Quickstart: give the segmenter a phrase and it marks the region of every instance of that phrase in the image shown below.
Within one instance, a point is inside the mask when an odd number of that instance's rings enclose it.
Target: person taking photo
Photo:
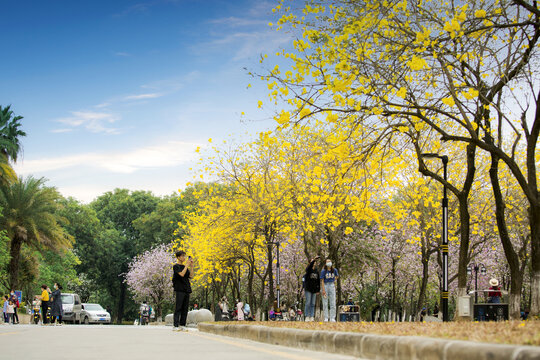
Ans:
[[[306,269],[304,277],[305,303],[305,307],[304,311],[305,317],[305,321],[314,321],[315,311],[316,297],[319,292],[321,287],[320,280],[319,272],[315,264],[320,257],[317,256],[311,260]]]
[[[194,263],[191,257],[186,259],[186,253],[183,251],[177,251],[175,254],[177,261],[177,263],[173,265],[173,278],[172,280],[176,298],[174,315],[173,320],[173,331],[187,330],[186,325],[190,293],[192,292],[190,284],[190,280],[193,275],[193,265]]]

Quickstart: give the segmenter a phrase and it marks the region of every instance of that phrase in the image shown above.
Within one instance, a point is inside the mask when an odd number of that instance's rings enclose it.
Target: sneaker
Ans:
[[[171,330],[175,331],[173,332],[180,331],[179,327],[173,327],[173,329]]]
[[[187,332],[188,330],[189,329],[185,326],[181,326],[180,328],[181,330],[179,331]]]
[[[325,317],[324,322],[328,322],[328,318],[326,318]]]
[[[330,322],[336,322],[336,320],[335,319],[331,319]]]

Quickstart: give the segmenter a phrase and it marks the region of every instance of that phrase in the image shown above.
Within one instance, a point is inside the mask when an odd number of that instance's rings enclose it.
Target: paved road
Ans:
[[[60,360],[64,359],[77,360],[101,360],[112,359],[116,360],[159,359],[183,359],[198,360],[202,359],[235,360],[249,359],[270,360],[292,359],[297,360],[315,360],[354,359],[346,356],[307,351],[220,336],[199,332],[195,329],[185,332],[173,332],[171,327],[159,326],[124,326],[84,325],[44,326],[32,325],[0,325],[0,359],[43,360]]]

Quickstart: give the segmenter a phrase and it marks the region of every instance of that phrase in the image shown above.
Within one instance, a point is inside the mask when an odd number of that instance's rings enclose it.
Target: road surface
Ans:
[[[119,360],[156,359],[198,359],[240,360],[244,359],[271,360],[291,359],[296,360],[315,360],[354,359],[351,357],[303,350],[208,334],[190,328],[188,332],[173,332],[171,327],[161,326],[72,325],[56,326],[24,325],[4,325],[0,326],[0,359],[43,360],[103,360],[110,359]]]

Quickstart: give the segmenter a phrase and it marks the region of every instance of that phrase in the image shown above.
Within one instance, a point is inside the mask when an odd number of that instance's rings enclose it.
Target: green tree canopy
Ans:
[[[9,186],[0,186],[0,205],[3,209],[3,213],[0,219],[0,228],[5,230],[10,241],[9,286],[14,288],[19,285],[19,263],[22,244],[37,249],[50,249],[55,250],[66,249],[72,245],[73,237],[66,232],[61,225],[65,220],[58,213],[60,195],[55,188],[43,186],[46,181],[42,178],[38,179],[31,177],[19,178],[18,181]]]

